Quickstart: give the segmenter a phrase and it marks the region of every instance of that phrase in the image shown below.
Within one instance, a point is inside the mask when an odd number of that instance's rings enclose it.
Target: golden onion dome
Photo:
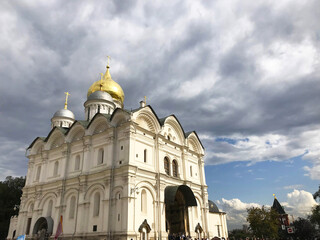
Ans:
[[[124,94],[123,90],[119,84],[112,80],[109,70],[109,65],[107,65],[107,69],[104,75],[101,72],[101,79],[97,81],[92,84],[88,91],[87,96],[88,97],[93,93],[97,91],[101,91],[109,93],[114,100],[119,101],[123,106],[124,98]]]

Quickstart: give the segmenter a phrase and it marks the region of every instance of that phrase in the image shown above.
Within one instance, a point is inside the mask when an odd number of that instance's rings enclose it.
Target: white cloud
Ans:
[[[246,220],[247,216],[247,209],[253,207],[263,207],[257,203],[247,203],[243,202],[239,199],[233,199],[229,200],[222,198],[222,200],[218,200],[217,203],[221,210],[227,213],[227,221],[229,230],[236,228],[242,228],[242,225],[248,224]],[[287,199],[285,202],[281,202],[281,204],[284,208],[287,214],[293,215],[296,220],[299,216],[305,218],[309,214],[311,209],[316,203],[311,193],[303,190],[295,190],[292,192],[287,194]],[[264,205],[268,208],[272,206]]]
[[[291,189],[300,189],[304,186],[301,184],[295,184],[297,185],[291,185],[285,186],[282,188],[286,190]]]
[[[247,224],[246,218],[247,216],[247,209],[253,207],[261,207],[261,205],[256,203],[245,203],[238,199],[237,198],[229,200],[222,198],[221,202],[220,200],[217,201],[218,205],[223,209],[221,210],[227,213],[227,217],[228,229],[241,228],[243,224]]]
[[[313,195],[309,192],[302,190],[295,190],[292,192],[287,194],[287,201],[281,203],[285,209],[285,211],[289,214],[294,216],[295,218],[300,217],[307,217],[307,215],[311,213],[311,208],[316,204],[317,204],[313,197]]]

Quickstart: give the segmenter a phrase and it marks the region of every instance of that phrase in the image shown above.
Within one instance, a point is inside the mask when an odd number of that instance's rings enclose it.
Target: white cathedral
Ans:
[[[28,148],[27,155],[29,159],[27,175],[18,216],[11,218],[7,239],[14,239],[20,235],[25,235],[27,239],[53,239],[62,215],[63,232],[59,239],[125,239],[129,240],[168,239],[169,235],[182,234],[196,238],[227,238],[226,214],[220,211],[214,203],[208,199],[208,195],[204,169],[204,149],[195,131],[186,133],[174,114],[160,119],[150,105],[146,105],[146,100],[140,102],[139,108],[132,110],[123,109],[124,93],[119,84],[112,80],[108,65],[105,74],[89,88],[85,104],[85,120],[75,120],[75,116],[67,107],[67,95],[65,108],[56,112],[51,119],[52,129],[46,137],[37,137]]]

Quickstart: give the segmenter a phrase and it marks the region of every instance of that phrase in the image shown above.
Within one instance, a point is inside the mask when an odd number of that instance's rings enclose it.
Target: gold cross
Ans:
[[[65,102],[65,106],[64,109],[67,109],[67,106],[68,96],[71,95],[69,92],[65,92],[66,96]]]
[[[144,101],[146,106],[146,96],[144,96]]]
[[[109,67],[109,63],[111,58],[110,56],[107,56],[107,67]]]

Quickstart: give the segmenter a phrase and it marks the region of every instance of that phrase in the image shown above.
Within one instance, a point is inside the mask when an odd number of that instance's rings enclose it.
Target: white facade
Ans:
[[[195,132],[185,133],[179,122],[174,115],[159,119],[151,107],[143,104],[138,109],[131,111],[123,110],[119,103],[113,104],[104,98],[99,107],[99,100],[88,99],[85,105],[86,121],[69,120],[74,123],[69,127],[59,127],[55,124],[46,138],[36,138],[28,150],[29,161],[26,184],[22,194],[19,216],[13,219],[9,230],[8,239],[12,238],[14,230],[16,236],[26,234],[27,238],[39,238],[41,229],[45,229],[49,236],[54,237],[61,215],[63,218],[63,239],[167,239],[169,233],[184,232],[194,238],[200,235],[195,231],[198,224],[201,228],[201,237],[211,238],[215,236],[227,237],[226,217],[224,213],[209,213],[208,195],[204,169],[204,150]],[[56,116],[53,121],[59,121]],[[174,206],[180,209],[175,211]]]

